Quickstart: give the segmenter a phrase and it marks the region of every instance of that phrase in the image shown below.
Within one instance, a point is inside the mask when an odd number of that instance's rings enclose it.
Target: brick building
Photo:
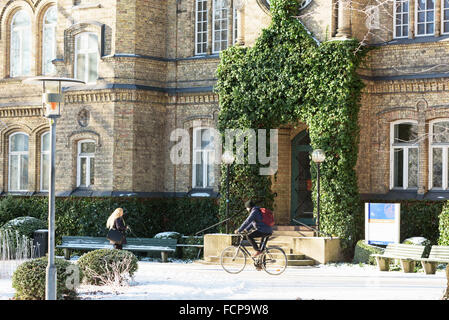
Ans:
[[[40,88],[22,85],[22,80],[31,76],[52,74],[85,80],[87,85],[65,87],[65,105],[57,127],[56,190],[58,195],[109,196],[122,195],[170,196],[197,193],[215,195],[218,191],[219,165],[207,165],[213,140],[209,127],[215,129],[219,107],[217,95],[213,93],[220,51],[234,44],[252,46],[262,29],[271,23],[267,0],[0,0],[0,189],[1,193],[24,194],[46,193],[48,186],[48,121],[42,117]],[[371,52],[359,71],[365,81],[360,114],[360,142],[357,169],[360,192],[365,198],[426,199],[447,198],[449,181],[449,97],[445,94],[449,89],[447,58],[449,54],[449,2],[445,0],[390,0],[378,5],[376,1],[360,0],[314,0],[303,2],[304,7],[298,15],[305,26],[318,41],[344,40],[353,37],[378,48]],[[279,169],[273,180],[276,193],[276,213],[280,224],[288,224],[292,215],[308,220],[311,212],[310,185],[309,142],[305,124],[297,123],[279,130]],[[171,133],[178,128],[187,130],[191,135],[189,159],[197,159],[197,164],[174,164],[170,161]]]

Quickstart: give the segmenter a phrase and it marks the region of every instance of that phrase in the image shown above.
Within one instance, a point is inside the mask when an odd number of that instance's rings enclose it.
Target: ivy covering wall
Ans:
[[[223,133],[228,128],[273,129],[302,122],[307,125],[313,149],[322,148],[326,154],[326,161],[321,165],[320,218],[322,230],[347,240],[354,239],[354,215],[361,212],[355,167],[358,153],[358,123],[359,101],[363,84],[356,71],[365,53],[356,40],[338,41],[327,41],[318,45],[296,17],[299,13],[297,0],[272,0],[271,5],[272,23],[264,30],[252,48],[234,46],[221,53],[221,61],[217,70],[218,82],[216,88],[220,98],[219,130]],[[257,200],[259,204],[273,209],[275,195],[271,187],[271,177],[259,175],[259,164],[252,165],[246,163],[232,165],[230,172],[230,200],[231,214],[242,210],[245,199],[251,198]],[[223,188],[219,214],[224,218],[226,203]],[[223,166],[221,186],[226,186],[226,168]],[[316,186],[316,166],[312,165],[313,186]],[[241,222],[245,215],[233,221],[233,227]],[[316,200],[316,188],[312,197]]]

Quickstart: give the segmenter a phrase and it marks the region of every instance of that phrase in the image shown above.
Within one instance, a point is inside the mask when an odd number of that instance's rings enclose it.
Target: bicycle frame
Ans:
[[[246,247],[242,245],[242,243],[244,239],[248,240],[248,233],[239,233],[240,237],[240,241],[237,247],[241,249],[247,257],[248,255],[253,261],[256,266],[259,262],[259,257],[261,256],[254,258],[246,248]],[[267,247],[266,243],[268,242],[268,238],[262,251],[263,252],[265,252]],[[263,239],[261,240],[261,244],[262,246]]]

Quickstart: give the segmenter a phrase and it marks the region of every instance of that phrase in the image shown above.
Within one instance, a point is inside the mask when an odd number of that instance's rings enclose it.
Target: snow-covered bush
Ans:
[[[27,237],[32,238],[35,231],[41,229],[47,229],[47,224],[43,221],[34,217],[26,216],[18,217],[7,222],[0,228],[0,230],[18,231],[20,235],[23,235]]]
[[[355,249],[353,263],[364,263],[373,265],[377,264],[375,258],[370,256],[372,254],[379,254],[383,253],[384,249],[380,247],[373,246],[366,243],[365,244],[365,240],[361,240],[357,242]]]
[[[99,249],[84,254],[79,258],[78,263],[83,275],[83,283],[95,285],[121,285],[126,284],[129,279],[134,275],[138,268],[138,259],[134,254],[128,251],[115,249]]]
[[[46,269],[48,262],[48,258],[46,257],[30,260],[20,265],[14,273],[12,279],[12,287],[16,290],[15,299],[20,300],[45,300],[46,273]],[[76,289],[79,283],[80,274],[78,266],[75,265],[63,259],[55,259],[55,264],[57,271],[57,299],[75,299],[77,295]]]
[[[177,240],[181,239],[182,235],[180,233],[172,231],[168,231],[166,232],[162,232],[155,235],[154,238],[161,239],[175,239]]]

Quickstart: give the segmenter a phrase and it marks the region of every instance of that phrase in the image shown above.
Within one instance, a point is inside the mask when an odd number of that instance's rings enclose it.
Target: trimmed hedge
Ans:
[[[207,198],[117,198],[91,198],[69,197],[67,198],[56,198],[56,243],[60,245],[62,236],[86,236],[103,237],[107,234],[106,223],[108,216],[118,207],[123,207],[125,214],[126,224],[130,226],[132,231],[131,237],[151,238],[156,234],[168,230],[172,230],[185,235],[192,235],[196,232],[218,222],[218,206],[215,199]],[[0,226],[13,218],[28,215],[46,221],[48,216],[48,197],[23,197],[9,196],[0,199]],[[218,229],[211,229],[207,232],[216,232]]]
[[[79,258],[78,263],[83,275],[83,282],[94,285],[106,285],[108,281],[122,283],[127,279],[124,278],[128,276],[132,277],[138,268],[138,259],[134,254],[126,250],[108,249],[100,249],[98,250],[90,251]],[[119,275],[119,279],[115,278]],[[126,263],[127,260],[129,264]]]
[[[46,269],[48,262],[48,257],[42,257],[40,258],[31,260],[21,264],[13,274],[12,281],[12,286],[16,291],[14,298],[18,300],[45,300],[46,273]],[[79,283],[80,274],[77,266],[63,259],[59,259],[55,259],[55,264],[57,272],[57,299],[74,299],[77,297],[76,288]]]
[[[447,202],[446,202],[439,216],[439,235],[438,244],[441,245],[449,246],[449,201]],[[448,280],[449,282],[449,277]]]
[[[47,229],[47,224],[43,221],[37,218],[33,217],[26,216],[24,217],[19,217],[11,220],[6,223],[2,226],[1,226],[0,230],[18,231],[19,234],[25,236],[29,238],[34,238],[34,231],[41,229]]]

